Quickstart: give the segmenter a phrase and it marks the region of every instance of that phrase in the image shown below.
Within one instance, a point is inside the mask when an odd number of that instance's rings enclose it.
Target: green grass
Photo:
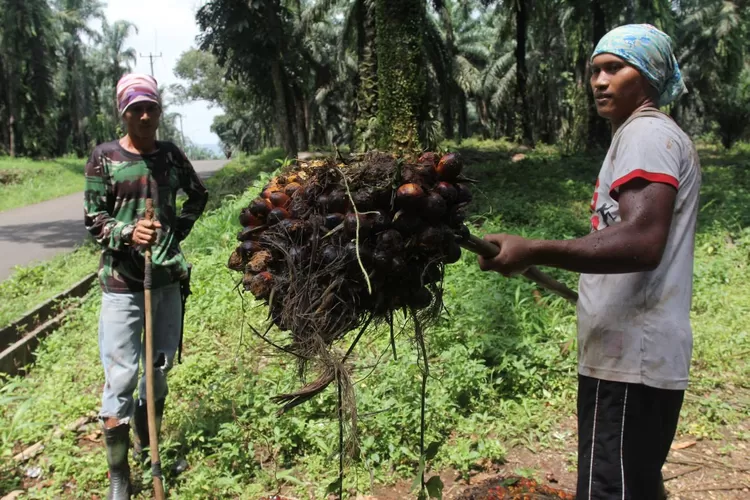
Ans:
[[[269,149],[256,156],[249,157],[245,155],[241,155],[229,163],[208,180],[207,185],[210,197],[206,210],[210,211],[220,207],[223,203],[240,195],[257,179],[259,174],[265,172],[272,172],[278,165],[277,161],[283,159],[283,152],[279,149]]]
[[[0,328],[4,327],[49,299],[62,292],[82,279],[87,275],[97,270],[98,258],[97,250],[93,243],[87,243],[72,252],[59,255],[42,264],[26,267],[19,267],[10,277],[0,283]]]
[[[281,418],[269,397],[299,387],[294,361],[267,349],[243,324],[263,325],[266,311],[248,298],[244,304],[234,288],[237,277],[224,268],[238,229],[237,214],[268,178],[276,152],[234,163],[212,181],[211,193],[226,193],[222,204],[214,196],[211,211],[199,221],[184,247],[195,268],[193,294],[188,304],[184,362],[170,374],[170,393],[162,447],[165,470],[184,454],[192,467],[177,479],[167,474],[166,482],[175,498],[253,498],[285,488],[294,496],[320,498],[337,475],[335,393],[332,389]],[[428,385],[428,442],[443,443],[429,466],[432,470],[454,469],[465,475],[488,460],[501,461],[512,446],[561,449],[575,437],[563,431],[559,422],[575,413],[575,318],[572,306],[544,293],[541,302],[533,299],[534,286],[525,281],[480,272],[474,256],[466,255],[447,272],[445,300],[449,314],[427,333],[432,375]],[[712,440],[747,418],[750,393],[748,355],[750,344],[746,319],[750,308],[750,230],[750,199],[749,148],[741,146],[728,153],[705,149],[703,203],[696,249],[694,309],[695,351],[692,380],[679,431]],[[89,498],[106,490],[106,470],[103,445],[81,445],[71,433],[51,440],[53,429],[98,408],[102,377],[96,342],[99,297],[95,293],[38,351],[36,365],[28,377],[8,379],[0,390],[0,494],[22,486],[24,469],[12,466],[10,453],[43,438],[48,443],[43,456],[30,463],[43,469],[43,479],[30,484],[29,498]],[[588,205],[601,156],[562,157],[550,148],[531,152],[522,162],[510,163],[510,145],[467,141],[463,146],[466,156],[474,159],[469,175],[479,180],[472,216],[474,232],[507,231],[531,236],[557,238],[581,236],[588,231]],[[414,476],[418,465],[419,375],[414,344],[407,331],[397,338],[398,361],[390,358],[386,331],[366,338],[356,350],[355,374],[358,410],[359,453],[348,464],[346,486],[366,493],[371,485]],[[575,287],[575,274],[551,270],[556,277]],[[134,469],[142,486],[149,486],[146,470]],[[244,191],[249,179],[257,179],[250,190]]]
[[[35,161],[27,159],[18,159],[0,158],[0,212],[41,202],[84,190],[84,174],[85,160],[74,158],[63,158],[47,161]]]

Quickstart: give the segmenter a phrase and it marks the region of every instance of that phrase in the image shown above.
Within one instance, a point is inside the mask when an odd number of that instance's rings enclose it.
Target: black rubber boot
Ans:
[[[149,455],[147,451],[150,440],[148,430],[147,406],[144,400],[137,400],[133,418],[131,421],[133,426],[134,434],[133,456],[134,460],[142,464],[149,462]],[[162,399],[155,402],[156,410],[156,419],[157,435],[159,435],[166,401]]]
[[[103,431],[105,439],[109,469],[110,488],[107,497],[108,500],[128,500],[131,498],[130,493],[130,470],[128,462],[129,432],[129,427],[126,423],[109,429],[105,428]]]

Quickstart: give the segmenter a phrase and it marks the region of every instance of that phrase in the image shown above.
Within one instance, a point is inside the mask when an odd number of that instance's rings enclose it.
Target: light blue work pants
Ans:
[[[138,383],[139,361],[145,367],[145,346],[142,335],[145,323],[144,292],[128,293],[103,293],[99,325],[99,349],[105,377],[100,414],[101,419],[118,418],[121,425],[128,423],[134,412],[134,400],[133,393]],[[167,374],[172,367],[179,344],[181,324],[182,306],[179,282],[152,290],[154,376],[155,401],[163,399],[168,395]],[[146,395],[145,368],[138,389],[139,398],[145,403]]]

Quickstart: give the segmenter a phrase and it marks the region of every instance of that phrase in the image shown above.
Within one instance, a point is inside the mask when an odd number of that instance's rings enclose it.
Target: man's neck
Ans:
[[[632,116],[637,113],[646,108],[659,108],[654,101],[650,99],[646,99],[646,100],[632,111],[628,116],[623,119],[616,122],[611,120],[612,137],[622,125]]]
[[[154,152],[157,148],[155,137],[148,138],[148,139],[137,137],[128,134],[119,141],[121,146],[128,151],[139,154],[146,154]]]

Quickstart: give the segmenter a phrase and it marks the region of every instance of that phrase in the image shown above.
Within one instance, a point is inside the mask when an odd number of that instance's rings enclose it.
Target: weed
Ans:
[[[514,470],[514,475],[522,477],[536,481],[540,481],[540,474],[538,470],[531,468],[527,468],[519,468]]]

